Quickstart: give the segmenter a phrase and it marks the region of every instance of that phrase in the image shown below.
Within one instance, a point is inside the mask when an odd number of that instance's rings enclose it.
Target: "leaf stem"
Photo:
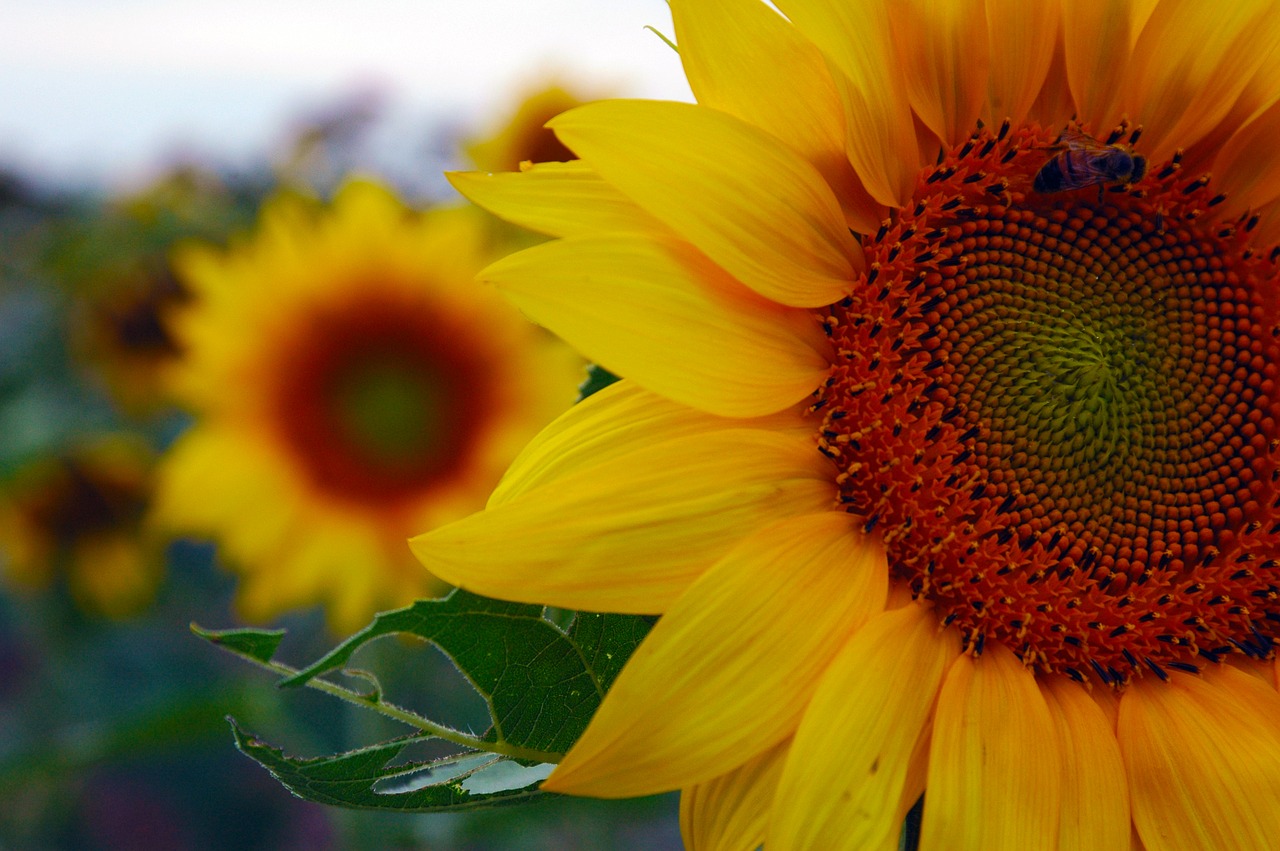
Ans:
[[[352,704],[374,711],[443,740],[465,747],[496,754],[519,760],[542,763],[557,763],[563,758],[563,754],[536,750],[505,743],[485,740],[435,722],[411,711],[382,700],[369,697],[320,677],[313,677],[305,681],[306,686],[331,695]],[[278,662],[262,660],[226,647],[222,648],[263,669],[279,675],[286,679],[296,676],[301,670]]]

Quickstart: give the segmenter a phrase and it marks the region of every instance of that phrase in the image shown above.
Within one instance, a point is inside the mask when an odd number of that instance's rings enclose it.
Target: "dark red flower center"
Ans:
[[[272,415],[284,441],[295,454],[314,485],[340,500],[387,507],[419,498],[464,471],[493,403],[494,366],[483,353],[483,340],[477,340],[475,330],[424,300],[391,296],[372,285],[354,289],[351,297],[301,320],[297,331],[285,345]]]
[[[1275,256],[1260,256],[1250,242],[1251,221],[1209,224],[1207,213],[1218,201],[1206,179],[1184,175],[1176,160],[1123,174],[1055,142],[1056,132],[1007,126],[995,134],[981,130],[921,175],[913,204],[863,240],[870,270],[849,298],[830,308],[825,320],[838,361],[816,407],[824,416],[820,448],[840,466],[840,493],[849,510],[884,535],[895,574],[961,630],[973,650],[998,640],[1038,669],[1117,683],[1237,652],[1268,656],[1280,622],[1280,495],[1276,480],[1280,398],[1275,382],[1280,343]]]
[[[37,529],[44,530],[57,545],[72,546],[81,540],[117,530],[129,531],[139,523],[145,513],[149,494],[149,484],[143,470],[117,469],[73,456],[67,456],[53,463],[40,477],[37,484],[18,498],[19,507]]]

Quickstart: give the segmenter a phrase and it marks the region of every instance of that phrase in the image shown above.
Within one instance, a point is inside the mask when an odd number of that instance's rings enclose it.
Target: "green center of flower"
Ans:
[[[1246,223],[1202,225],[1213,202],[1205,180],[1189,180],[1170,162],[1131,185],[1095,169],[1063,186],[1035,180],[1048,163],[1062,164],[1053,136],[1034,127],[996,136],[982,131],[921,177],[914,205],[865,240],[871,272],[850,298],[832,307],[826,323],[841,358],[819,404],[825,415],[821,448],[841,466],[841,492],[848,509],[882,532],[898,575],[962,631],[976,652],[990,639],[1004,643],[1040,669],[1117,682],[1237,651],[1266,656],[1280,616],[1275,560],[1280,522],[1275,476],[1280,397],[1273,383],[1279,354],[1275,265],[1250,249]]]
[[[283,443],[294,453],[314,485],[337,499],[373,507],[393,508],[443,486],[466,467],[493,406],[493,367],[482,354],[487,349],[466,324],[450,320],[449,314],[427,302],[385,293],[373,285],[356,289],[351,302],[317,309],[300,320],[280,362],[272,415]]]
[[[393,351],[389,357],[358,360],[342,366],[333,377],[331,396],[334,417],[349,442],[371,458],[374,464],[387,465],[410,462],[428,452],[442,440],[443,408],[447,403],[447,379],[423,371],[424,364],[401,360]]]

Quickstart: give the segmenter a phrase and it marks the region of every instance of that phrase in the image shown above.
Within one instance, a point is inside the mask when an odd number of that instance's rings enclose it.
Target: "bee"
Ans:
[[[1052,193],[1117,182],[1127,184],[1140,180],[1147,170],[1145,157],[1133,153],[1124,145],[1103,143],[1079,131],[1067,130],[1062,133],[1054,147],[1059,151],[1041,167],[1034,177],[1033,189],[1040,193]]]

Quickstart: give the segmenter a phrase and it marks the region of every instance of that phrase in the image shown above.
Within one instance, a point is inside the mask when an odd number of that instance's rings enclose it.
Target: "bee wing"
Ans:
[[[1057,144],[1065,148],[1096,153],[1107,153],[1113,150],[1106,145],[1089,135],[1074,129],[1066,129],[1058,137]]]

